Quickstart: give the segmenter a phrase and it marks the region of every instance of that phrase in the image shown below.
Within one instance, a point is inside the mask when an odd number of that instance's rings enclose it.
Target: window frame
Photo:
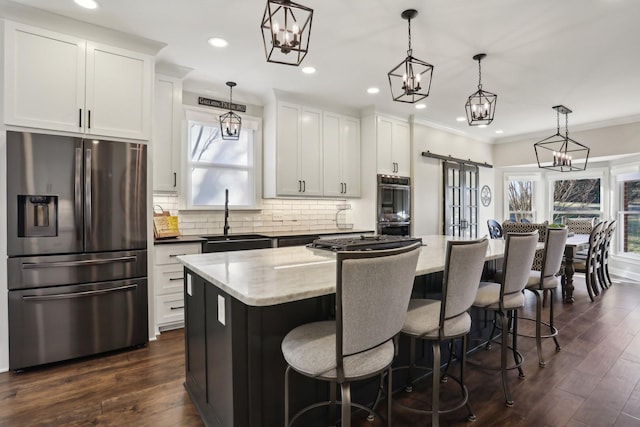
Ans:
[[[210,164],[204,163],[192,162],[190,157],[189,122],[193,121],[219,128],[219,115],[224,114],[227,110],[204,108],[190,106],[184,108],[181,155],[182,159],[182,194],[180,206],[182,210],[209,211],[225,210],[224,204],[214,205],[192,205],[192,166],[201,167]],[[252,186],[252,203],[245,205],[229,204],[229,209],[242,210],[261,210],[262,196],[262,118],[243,114],[241,132],[249,130],[253,131],[252,153],[253,163],[250,174],[253,173]],[[230,165],[222,168],[232,170],[247,170],[243,167]]]
[[[623,216],[627,211],[622,210],[624,186],[624,182],[629,181],[634,181],[640,178],[640,164],[616,166],[611,167],[611,182],[615,183],[613,208],[617,222],[616,230],[611,247],[613,254],[618,257],[634,261],[640,260],[640,254],[638,253],[624,251],[624,237]]]
[[[509,219],[511,212],[509,208],[509,198],[508,193],[509,183],[513,181],[531,181],[534,187],[532,193],[532,210],[530,213],[532,218],[531,222],[537,222],[538,218],[537,217],[538,212],[545,212],[544,207],[540,205],[544,199],[540,193],[545,190],[542,184],[543,178],[541,173],[504,173],[504,201],[503,210],[505,219]]]
[[[560,173],[549,173],[546,175],[547,183],[547,200],[548,204],[547,215],[551,222],[556,212],[554,209],[555,204],[554,193],[555,182],[561,180],[600,179],[600,205],[598,210],[580,212],[580,214],[589,215],[597,215],[600,222],[607,217],[609,202],[609,188],[606,168],[594,168],[583,171]]]

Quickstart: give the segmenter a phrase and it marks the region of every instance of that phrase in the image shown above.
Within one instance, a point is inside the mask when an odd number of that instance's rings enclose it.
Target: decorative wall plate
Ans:
[[[492,199],[491,190],[489,186],[488,185],[484,185],[481,189],[480,196],[480,198],[482,205],[486,207],[490,205]]]

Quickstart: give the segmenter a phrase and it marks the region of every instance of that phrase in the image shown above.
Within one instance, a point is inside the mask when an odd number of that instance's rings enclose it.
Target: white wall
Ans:
[[[422,156],[422,152],[428,151],[435,154],[470,160],[477,162],[493,164],[492,145],[472,139],[467,137],[429,126],[415,121],[412,126],[412,144],[411,148],[412,168],[413,202],[413,234],[419,235],[442,234],[443,215],[442,160]],[[486,220],[495,217],[496,207],[495,198],[496,190],[494,168],[479,167],[479,186],[488,185],[491,189],[493,197],[491,204],[487,207],[480,205],[479,212],[479,225],[478,232],[479,236],[487,234]]]

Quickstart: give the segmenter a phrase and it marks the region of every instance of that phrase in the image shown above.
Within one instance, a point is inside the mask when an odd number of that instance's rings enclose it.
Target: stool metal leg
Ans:
[[[502,377],[503,389],[505,396],[505,402],[508,407],[513,406],[514,402],[511,398],[510,392],[508,384],[507,369],[507,348],[508,324],[507,313],[500,313],[503,334],[502,339],[503,341],[501,347],[501,373]]]
[[[542,305],[541,298],[538,290],[534,290],[534,294],[536,298],[536,313],[535,328],[536,344],[539,362],[539,367],[545,367],[546,363],[543,359],[541,346],[542,342],[541,333],[541,327]],[[551,307],[553,303],[551,300]]]
[[[336,389],[337,387],[337,383],[332,381],[330,384],[330,395],[329,414],[330,426],[337,426],[336,401],[336,397],[337,393]]]
[[[342,427],[351,427],[351,407],[350,384],[346,382],[341,384],[341,411]]]
[[[284,401],[285,409],[284,407],[285,413],[285,427],[289,427],[289,378],[290,366],[287,366],[285,373],[284,379],[285,385],[285,397]]]
[[[465,376],[466,360],[466,356],[468,345],[468,336],[466,333],[462,338],[462,344],[461,367],[460,377],[461,383],[461,389],[463,397],[467,396],[466,406],[469,412],[468,421],[475,421],[476,417],[469,402],[468,396],[468,392],[464,381]]]
[[[390,365],[387,371],[387,425],[390,427],[392,426],[392,368]]]
[[[553,290],[551,294],[552,296],[550,304],[550,316],[549,320],[550,330],[550,334],[552,334],[556,347],[556,352],[558,352],[562,349],[557,338],[557,330],[554,325],[554,312],[553,308],[554,304],[553,301],[554,293]]]
[[[519,379],[524,379],[525,375],[522,366],[522,359],[521,359],[517,349],[517,340],[518,332],[517,334],[518,324],[518,309],[512,311],[513,330],[512,339],[512,351],[515,365],[516,365],[519,372]]]
[[[440,362],[441,358],[440,349],[440,343],[436,340],[432,340],[432,349],[433,361],[432,370],[432,405],[431,409],[432,413],[432,427],[439,427],[439,398],[440,376]]]
[[[413,371],[415,364],[415,353],[416,339],[411,336],[410,343],[410,360],[408,370],[407,385],[406,383],[405,390],[407,392],[412,392],[413,378]]]

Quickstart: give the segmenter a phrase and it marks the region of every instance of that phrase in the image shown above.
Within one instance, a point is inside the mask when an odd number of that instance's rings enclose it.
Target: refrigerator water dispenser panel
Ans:
[[[18,237],[56,237],[58,234],[58,196],[46,195],[18,195]]]

